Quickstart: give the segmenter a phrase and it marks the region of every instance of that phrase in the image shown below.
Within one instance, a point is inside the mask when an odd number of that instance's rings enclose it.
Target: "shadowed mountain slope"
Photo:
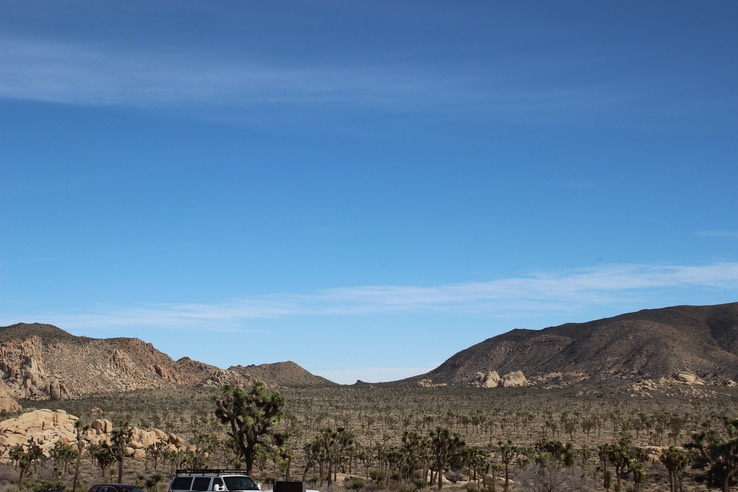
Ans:
[[[571,323],[539,330],[515,330],[486,340],[454,355],[437,368],[425,374],[403,380],[403,382],[417,382],[423,380],[429,384],[483,384],[493,371],[503,378],[505,374],[522,371],[531,384],[544,384],[582,380],[603,381],[621,379],[640,380],[696,376],[699,380],[712,384],[727,384],[738,379],[738,303],[709,306],[683,306],[646,310],[585,323]]]

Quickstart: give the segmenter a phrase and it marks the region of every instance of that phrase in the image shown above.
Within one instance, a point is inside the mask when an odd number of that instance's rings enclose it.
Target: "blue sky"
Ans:
[[[431,370],[459,350],[514,328],[538,329],[570,321],[587,321],[645,308],[738,301],[738,6],[737,2],[608,1],[422,1],[73,1],[61,2],[0,0],[0,324],[47,321],[79,336],[142,338],[175,358],[187,356],[222,367],[290,360],[340,383],[397,379]]]

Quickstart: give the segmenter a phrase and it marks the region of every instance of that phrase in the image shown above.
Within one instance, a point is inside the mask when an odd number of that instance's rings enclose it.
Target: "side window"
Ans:
[[[170,490],[191,490],[192,477],[176,477],[172,482]]]
[[[206,491],[210,490],[210,485],[211,477],[196,477],[193,483],[192,490],[199,491]]]
[[[223,484],[223,480],[221,478],[217,477],[213,479],[213,489],[214,491],[216,489],[216,485],[220,485],[222,488]]]

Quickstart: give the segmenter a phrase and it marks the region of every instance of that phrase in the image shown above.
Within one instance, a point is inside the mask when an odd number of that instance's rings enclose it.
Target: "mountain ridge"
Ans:
[[[738,306],[738,302],[708,306],[678,306],[644,310],[582,323],[568,323],[539,330],[515,329],[480,342],[453,355],[432,371],[405,379],[376,384],[392,385],[415,384],[426,386],[446,385],[547,387],[587,381],[656,381],[735,385],[738,380]],[[225,384],[246,385],[258,379],[272,386],[329,386],[337,384],[310,373],[292,361],[255,365],[236,365],[224,369],[186,357],[175,360],[149,343],[136,338],[99,339],[75,336],[53,325],[20,323],[0,328],[0,381],[4,386],[4,393],[16,399],[60,399],[75,398],[92,393],[178,387],[219,387]]]
[[[37,400],[74,398],[93,393],[188,386],[220,387],[224,384],[245,385],[259,379],[271,386],[315,386],[336,384],[326,379],[313,375],[293,362],[267,364],[263,366],[235,366],[223,369],[185,357],[176,361],[149,343],[136,338],[123,337],[103,339],[75,336],[53,325],[37,323],[19,323],[0,328],[0,380],[13,398]]]
[[[399,381],[432,385],[439,384],[482,384],[491,376],[522,371],[531,384],[548,384],[553,380],[568,382],[585,380],[602,381],[619,379],[640,380],[673,379],[681,374],[693,375],[701,382],[711,384],[730,384],[738,379],[738,302],[708,306],[679,306],[639,311],[582,323],[568,323],[539,330],[513,330],[485,340],[455,354],[432,371]]]

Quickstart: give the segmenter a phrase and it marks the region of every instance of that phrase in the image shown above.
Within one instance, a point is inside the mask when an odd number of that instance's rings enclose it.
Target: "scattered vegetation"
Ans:
[[[448,387],[426,388],[364,385],[315,388],[265,388],[179,389],[92,396],[72,401],[22,402],[26,407],[63,409],[89,423],[96,418],[110,419],[124,439],[128,427],[157,428],[183,436],[192,447],[179,453],[163,446],[146,448],[146,460],[118,459],[120,479],[152,490],[164,490],[168,477],[176,467],[243,467],[266,486],[275,480],[302,478],[315,488],[325,489],[414,491],[422,488],[462,487],[470,492],[603,490],[608,491],[648,491],[730,490],[738,473],[738,390],[730,388],[678,386],[633,396],[624,385],[608,384],[543,390],[522,388],[490,389]],[[54,484],[71,491],[78,449],[75,443],[49,457],[30,456],[32,443],[28,443],[15,452],[11,469],[1,473],[9,487],[38,490]],[[111,466],[119,455],[117,444],[82,449],[78,490],[111,478]]]

